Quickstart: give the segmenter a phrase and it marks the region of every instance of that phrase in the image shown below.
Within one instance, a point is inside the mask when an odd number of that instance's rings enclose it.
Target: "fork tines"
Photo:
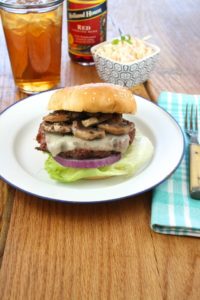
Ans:
[[[185,129],[193,131],[198,131],[198,109],[196,104],[195,107],[195,114],[194,111],[194,104],[191,105],[190,112],[190,116],[189,113],[189,107],[188,102],[186,106],[185,121]]]

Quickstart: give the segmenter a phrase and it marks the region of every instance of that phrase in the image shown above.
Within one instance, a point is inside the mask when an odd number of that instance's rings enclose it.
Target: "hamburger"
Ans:
[[[130,167],[129,162],[124,169],[119,162],[123,160],[127,153],[135,138],[136,132],[135,124],[123,117],[123,114],[135,114],[137,109],[135,99],[131,91],[123,87],[104,83],[98,83],[94,84],[86,84],[78,86],[66,87],[53,93],[49,101],[48,106],[49,114],[43,117],[36,139],[39,145],[37,149],[49,154],[44,167],[52,178],[64,182],[69,182],[84,178],[90,179],[106,177],[125,174],[130,173]]]

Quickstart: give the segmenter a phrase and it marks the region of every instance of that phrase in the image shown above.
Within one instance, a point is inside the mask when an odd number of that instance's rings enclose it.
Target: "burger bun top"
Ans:
[[[136,112],[136,102],[134,96],[130,90],[124,87],[116,85],[105,83],[94,83],[90,84],[85,84],[77,86],[66,87],[58,90],[52,95],[48,104],[48,110],[63,110],[79,112],[83,112],[95,113],[99,112],[104,113],[124,113],[131,114]]]

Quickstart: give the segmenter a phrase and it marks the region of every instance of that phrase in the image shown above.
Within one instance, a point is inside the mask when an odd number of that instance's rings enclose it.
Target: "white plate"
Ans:
[[[35,150],[37,143],[35,139],[42,117],[47,114],[47,105],[50,95],[55,91],[49,91],[44,93],[38,94],[17,102],[2,112],[0,119],[0,173],[3,180],[23,191],[44,198],[69,202],[94,202],[114,200],[120,199],[138,194],[151,189],[164,180],[175,171],[181,160],[184,152],[184,139],[183,134],[179,126],[171,116],[157,105],[147,100],[140,97],[136,97],[138,110],[136,116],[127,116],[130,120],[134,121],[136,125],[152,142],[155,148],[154,155],[150,163],[143,171],[136,175],[131,177],[114,177],[106,179],[96,180],[83,180],[75,183],[65,184],[59,183],[49,178],[43,167],[46,155],[39,151]]]

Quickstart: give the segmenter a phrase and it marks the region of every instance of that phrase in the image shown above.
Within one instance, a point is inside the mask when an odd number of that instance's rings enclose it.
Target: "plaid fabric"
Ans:
[[[189,194],[189,168],[188,141],[186,136],[186,152],[182,161],[178,169],[174,172],[172,176],[155,188],[153,194],[151,218],[151,228],[155,231],[159,233],[177,235],[193,236],[200,237],[200,200],[192,199]],[[186,103],[192,104],[190,103],[198,104],[198,109],[200,113],[200,95],[195,95],[177,94],[166,92],[162,92],[157,103],[175,118],[182,128],[184,127],[184,123],[185,107]]]

